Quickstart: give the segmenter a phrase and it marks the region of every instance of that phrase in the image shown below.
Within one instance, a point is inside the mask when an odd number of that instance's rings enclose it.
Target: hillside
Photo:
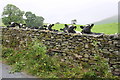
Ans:
[[[102,20],[100,21],[94,22],[96,25],[101,24],[106,24],[113,23],[117,23],[118,21],[118,16],[116,15]]]
[[[109,34],[113,34],[118,33],[118,23],[108,23],[110,24],[105,24],[95,25],[92,30],[93,32],[102,33]]]

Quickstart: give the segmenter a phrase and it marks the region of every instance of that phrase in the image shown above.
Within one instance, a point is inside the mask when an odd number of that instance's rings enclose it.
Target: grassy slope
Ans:
[[[107,18],[100,21],[94,22],[94,23],[98,25],[99,24],[105,24],[114,23],[118,22],[118,16],[116,15],[114,16],[112,16]]]
[[[102,33],[109,34],[113,34],[118,33],[118,23],[110,23],[112,24],[107,24],[95,25],[92,30],[92,32]],[[64,24],[54,24],[56,25],[52,28],[59,30],[61,30],[59,29],[64,27]],[[77,25],[77,27],[76,31],[80,31],[82,30],[78,27],[81,25]]]
[[[103,24],[94,26],[92,31],[95,32],[102,32],[106,34],[111,34],[118,33],[118,23],[113,23],[109,24]]]

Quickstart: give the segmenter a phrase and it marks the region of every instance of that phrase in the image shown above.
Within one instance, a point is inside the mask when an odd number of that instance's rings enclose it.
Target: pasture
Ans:
[[[105,24],[97,25],[93,26],[92,31],[93,32],[99,33],[112,34],[118,33],[118,23],[113,23],[109,24]],[[55,24],[53,27],[53,29],[61,30],[59,29],[64,27],[64,24]],[[76,25],[77,27],[76,31],[81,31],[83,29],[80,29],[80,25]]]
[[[118,23],[111,23],[109,24],[102,24],[93,26],[92,31],[93,32],[99,33],[112,34],[118,33]],[[54,29],[60,30],[60,28],[64,28],[64,24],[56,24],[53,26],[53,30]],[[77,27],[76,31],[80,31],[80,33],[82,29],[80,29],[80,25],[76,25]],[[0,26],[6,26],[1,22],[0,22]]]

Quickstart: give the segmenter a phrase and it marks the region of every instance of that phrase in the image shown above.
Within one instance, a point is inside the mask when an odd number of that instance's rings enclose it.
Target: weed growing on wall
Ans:
[[[7,48],[3,47],[2,58],[9,64],[13,66],[13,69],[11,71],[12,73],[22,71],[26,71],[26,72],[38,77],[43,78],[114,78],[116,79],[111,73],[109,69],[109,67],[106,60],[97,54],[93,57],[96,62],[95,64],[91,66],[87,63],[83,62],[85,63],[80,62],[79,64],[77,63],[73,63],[75,62],[71,60],[73,59],[69,59],[63,60],[64,57],[67,57],[65,56],[57,56],[59,55],[50,56],[46,54],[47,50],[47,49],[44,45],[37,41],[36,41],[34,42],[33,42],[23,49],[19,50],[15,50],[12,48]],[[83,65],[85,66],[82,66]]]

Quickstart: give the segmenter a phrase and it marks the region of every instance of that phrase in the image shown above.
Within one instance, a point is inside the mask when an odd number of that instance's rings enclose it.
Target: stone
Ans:
[[[118,41],[114,41],[113,44],[118,44]]]
[[[85,44],[85,48],[89,48],[88,44]]]
[[[108,44],[113,44],[113,41],[108,41]]]
[[[84,57],[87,58],[89,57],[89,54],[85,54]]]

